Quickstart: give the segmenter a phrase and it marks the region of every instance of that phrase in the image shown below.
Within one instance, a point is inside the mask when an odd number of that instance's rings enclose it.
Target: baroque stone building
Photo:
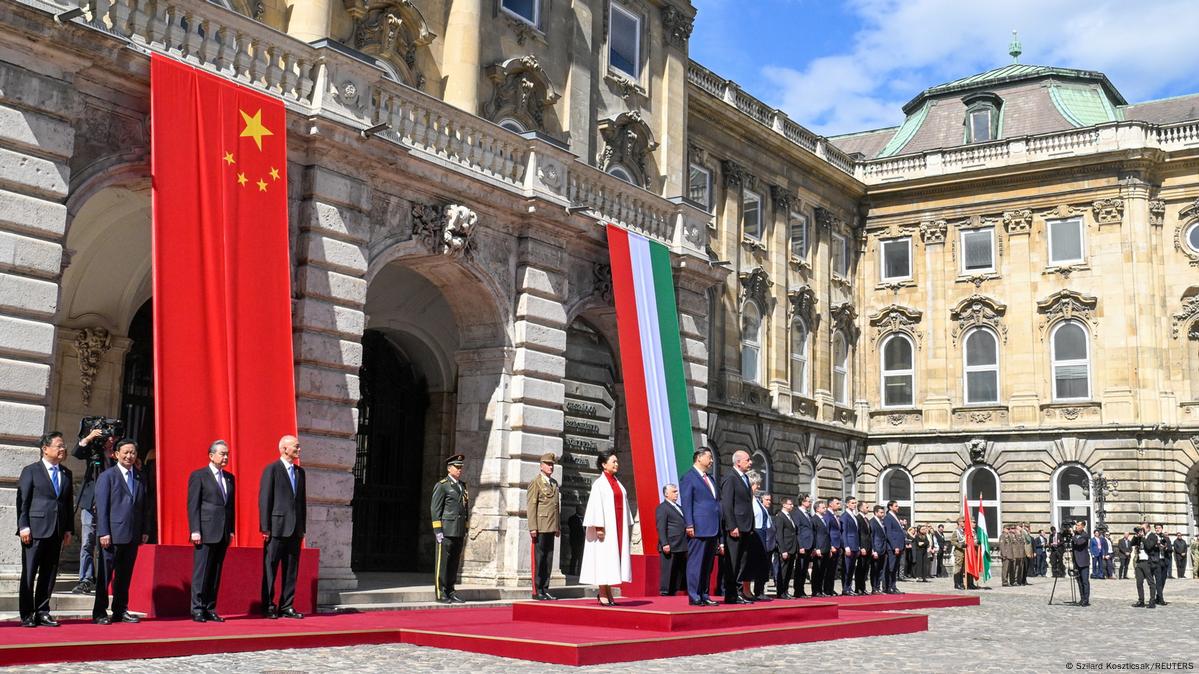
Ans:
[[[897,498],[922,522],[952,519],[963,491],[982,492],[997,520],[1043,523],[1094,509],[1087,479],[1100,471],[1122,483],[1107,519],[1120,526],[1145,513],[1177,527],[1193,523],[1199,415],[1199,204],[1197,96],[1130,105],[1101,73],[1014,65],[924,91],[906,106],[902,126],[830,139],[818,136],[687,57],[695,11],[686,0],[317,0],[189,3],[20,0],[0,5],[0,517],[12,527],[14,482],[38,435],[52,427],[72,433],[84,415],[121,416],[147,451],[154,450],[150,288],[149,53],[161,52],[279,97],[287,106],[297,406],[310,480],[309,544],[321,548],[321,590],[326,601],[366,571],[423,571],[432,565],[427,498],[447,455],[464,451],[475,497],[464,572],[472,580],[513,586],[528,576],[523,489],[545,450],[560,454],[565,518],[583,502],[597,453],[610,446],[629,456],[604,223],[615,222],[671,246],[695,440],[715,447],[725,465],[736,448],[749,450],[775,492]],[[0,580],[14,581],[19,564],[15,547],[0,549]],[[178,438],[183,450],[197,452],[209,438]]]

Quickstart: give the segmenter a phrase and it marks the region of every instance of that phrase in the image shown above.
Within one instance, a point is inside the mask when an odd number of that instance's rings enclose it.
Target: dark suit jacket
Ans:
[[[73,531],[74,516],[73,509],[73,485],[71,471],[59,465],[59,476],[60,492],[56,495],[47,468],[40,458],[35,463],[25,466],[21,471],[18,482],[17,503],[18,534],[25,528],[30,529],[31,537],[37,539],[51,539]]]
[[[1090,567],[1089,536],[1086,532],[1075,534],[1072,539],[1072,547],[1075,566],[1081,569]]]
[[[888,546],[888,542],[885,529],[883,523],[876,518],[871,518],[869,524],[871,535],[871,547],[872,551],[881,553],[886,552]]]
[[[830,542],[830,546],[840,550],[843,546],[841,526],[839,516],[834,515],[831,510],[826,510],[824,514],[824,522],[828,531]]]
[[[130,469],[134,476],[134,490],[131,494],[126,484],[119,466],[114,466],[102,472],[96,483],[95,496],[96,518],[96,537],[111,536],[111,543],[119,545],[140,544],[142,535],[148,535],[150,522],[149,513],[150,506],[144,477],[134,468]]]
[[[1180,536],[1173,541],[1173,551],[1176,556],[1181,557],[1185,557],[1188,550],[1187,542]]]
[[[304,468],[295,465],[296,485],[294,494],[286,470],[281,460],[275,460],[266,466],[261,477],[259,497],[260,531],[267,532],[273,537],[284,537],[303,536],[306,530],[306,480]]]
[[[812,549],[821,551],[827,554],[830,550],[830,541],[829,530],[823,518],[813,514],[811,519],[813,531],[813,542]]]
[[[189,532],[200,532],[201,542],[209,545],[220,543],[234,532],[235,520],[235,493],[233,476],[225,471],[221,471],[225,481],[227,493],[227,499],[223,494],[210,467],[207,465],[189,474],[187,504]]]
[[[813,520],[816,519],[801,509],[797,508],[793,511],[793,518],[796,523],[797,531],[797,547],[806,550],[811,549],[815,544],[815,534]]]
[[[1132,551],[1132,543],[1130,539],[1125,538],[1121,538],[1117,545],[1117,550],[1119,555],[1125,557],[1130,556]]]
[[[754,516],[752,502],[752,491],[735,469],[729,471],[722,480],[719,493],[721,504],[722,521],[726,533],[738,528],[741,532],[752,532],[754,528]]]
[[[903,527],[893,513],[888,512],[884,515],[883,522],[887,545],[892,551],[896,548],[903,549],[906,544],[906,533]]]
[[[841,535],[842,545],[856,554],[861,547],[857,521],[854,513],[844,512],[840,515]]]
[[[777,550],[781,553],[796,554],[798,549],[797,538],[797,528],[794,520],[786,512],[780,511],[774,518],[775,529],[777,533]]]
[[[858,526],[858,531],[859,547],[866,550],[867,554],[873,550],[873,543],[871,529],[866,517],[859,512],[855,516],[855,520]]]
[[[721,508],[719,498],[720,491],[714,481],[709,477],[712,487],[717,492],[715,497],[705,483],[698,470],[693,467],[682,475],[679,484],[680,497],[679,502],[686,525],[694,528],[695,537],[706,538],[721,535]]]
[[[676,506],[667,501],[663,501],[658,506],[656,512],[656,523],[658,539],[658,549],[661,553],[663,545],[670,545],[671,553],[686,552],[687,546],[686,528],[683,516]]]

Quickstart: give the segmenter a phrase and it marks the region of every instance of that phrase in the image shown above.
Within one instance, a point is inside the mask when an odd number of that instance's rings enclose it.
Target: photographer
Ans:
[[[81,423],[80,440],[72,453],[74,457],[85,462],[85,472],[76,508],[80,512],[81,524],[79,563],[79,581],[71,591],[75,594],[93,594],[95,590],[95,578],[94,548],[96,540],[94,493],[96,480],[103,471],[114,465],[113,450],[116,437],[114,420],[87,416]]]
[[[1089,606],[1090,586],[1089,571],[1091,564],[1091,558],[1089,546],[1089,537],[1085,529],[1085,522],[1081,520],[1074,523],[1073,535],[1069,542],[1072,550],[1072,561],[1076,574],[1076,580],[1079,588],[1080,596],[1079,606]]]

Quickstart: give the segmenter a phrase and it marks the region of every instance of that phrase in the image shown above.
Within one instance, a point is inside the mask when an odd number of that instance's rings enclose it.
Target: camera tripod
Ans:
[[[1070,601],[1060,600],[1058,605],[1070,605],[1077,606],[1078,604],[1076,583],[1074,579],[1077,575],[1078,571],[1073,564],[1066,565],[1066,576],[1068,584],[1070,588]],[[1055,574],[1048,603],[1048,605],[1053,605],[1057,584],[1060,577]]]

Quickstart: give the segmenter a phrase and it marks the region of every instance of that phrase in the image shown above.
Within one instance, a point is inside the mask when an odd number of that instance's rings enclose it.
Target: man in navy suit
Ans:
[[[16,505],[19,537],[22,545],[22,564],[19,591],[20,618],[24,627],[48,626],[57,627],[59,623],[49,614],[49,599],[57,573],[61,547],[70,543],[73,530],[73,486],[71,472],[59,464],[66,454],[62,433],[53,432],[41,437],[41,459],[23,468],[18,479]]]
[[[886,569],[890,552],[883,522],[885,507],[876,504],[873,509],[873,515],[869,521],[871,540],[871,568],[870,572],[871,594],[879,594],[882,589],[881,584],[886,577]]]
[[[93,622],[106,625],[115,622],[137,623],[139,619],[128,612],[128,591],[139,547],[148,540],[149,508],[145,480],[134,466],[137,454],[136,442],[127,438],[117,442],[115,451],[116,465],[103,472],[97,480],[95,487],[96,526],[98,539],[102,549],[98,565],[97,584],[93,609]],[[109,605],[108,589],[110,581],[112,588],[112,616],[110,620],[107,612]]]
[[[788,592],[794,572],[797,552],[798,548],[796,523],[793,516],[794,504],[791,498],[783,497],[781,511],[774,517],[774,523],[777,534],[778,569],[775,580],[776,586],[776,597],[780,599],[791,599],[792,597]]]
[[[197,622],[225,622],[215,609],[224,558],[234,532],[235,516],[235,493],[233,476],[224,470],[229,460],[229,448],[225,441],[217,440],[208,447],[208,465],[191,472],[188,482],[187,504],[190,538],[194,547],[192,589],[192,619]]]
[[[793,516],[796,526],[797,545],[794,588],[794,596],[798,598],[807,596],[804,591],[804,585],[807,581],[809,568],[812,558],[812,549],[814,545],[814,534],[812,508],[812,498],[808,495],[803,495],[800,499],[800,507],[794,511]],[[819,589],[813,583],[812,594],[818,593]]]
[[[834,585],[837,571],[841,561],[843,550],[843,545],[840,515],[841,505],[841,499],[834,497],[829,500],[828,510],[822,515],[829,532],[830,545],[824,565],[823,594],[827,596],[835,596],[835,591]]]
[[[681,508],[678,503],[679,491],[674,484],[666,484],[663,489],[664,500],[657,507],[655,517],[658,540],[658,549],[660,556],[659,586],[661,596],[673,596],[685,579],[687,556],[687,539],[685,531],[686,526]]]
[[[813,597],[821,597],[826,596],[824,585],[825,567],[829,562],[830,538],[825,516],[827,512],[827,504],[822,500],[817,500],[811,521],[813,530],[813,542],[811,550],[811,588]]]
[[[737,450],[733,455],[733,469],[722,480],[720,492],[721,513],[728,552],[727,571],[724,586],[726,604],[740,604],[753,603],[749,596],[749,558],[751,546],[755,545],[753,497],[748,475],[753,463],[747,451]]]
[[[845,500],[845,511],[840,515],[841,536],[843,548],[842,591],[842,596],[852,596],[856,594],[853,588],[855,577],[856,565],[860,562],[861,547],[859,533],[859,526],[856,518],[857,504],[857,498],[850,496]]]
[[[721,512],[718,488],[708,473],[713,460],[712,450],[702,448],[693,453],[693,468],[682,475],[679,482],[680,506],[683,512],[687,542],[687,590],[691,605],[715,606],[709,595],[709,586],[714,558],[723,547],[720,543],[721,530]]]
[[[887,503],[888,511],[883,521],[886,543],[887,560],[884,593],[891,594],[903,594],[896,587],[900,565],[905,548],[906,542],[905,530],[899,519],[899,506],[897,501],[892,500]]]
[[[872,565],[871,553],[872,549],[872,534],[870,529],[869,520],[871,516],[870,508],[867,502],[863,500],[858,502],[858,511],[855,515],[855,521],[858,526],[858,535],[860,547],[855,566],[855,592],[863,595],[867,594],[867,578]]]
[[[260,482],[259,498],[260,532],[264,541],[264,569],[261,595],[264,617],[271,619],[279,618],[302,619],[304,615],[293,608],[302,541],[306,530],[306,477],[304,469],[297,464],[302,449],[296,436],[286,435],[281,438],[278,446],[280,459],[272,462],[265,467]],[[275,579],[281,574],[279,601],[274,603]]]

